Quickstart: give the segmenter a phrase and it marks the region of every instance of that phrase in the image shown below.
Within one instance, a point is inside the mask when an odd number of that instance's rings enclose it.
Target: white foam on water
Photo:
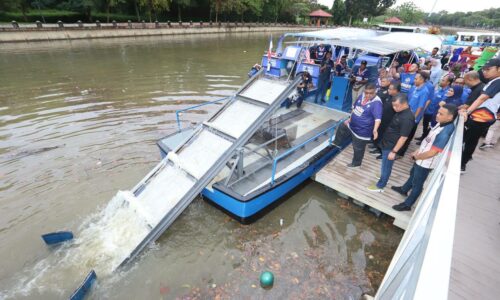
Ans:
[[[75,235],[75,239],[54,250],[50,255],[40,261],[34,266],[27,266],[25,270],[14,276],[17,283],[8,291],[0,292],[0,298],[16,298],[22,296],[29,296],[33,294],[56,294],[66,298],[82,281],[89,272],[94,269],[99,279],[109,278],[118,265],[122,262],[147,234],[149,230],[144,221],[126,205],[120,191],[103,210],[90,216],[84,221]]]
[[[54,93],[52,94],[48,94],[35,97],[32,99],[40,99],[52,97],[55,97],[70,94],[68,93]]]

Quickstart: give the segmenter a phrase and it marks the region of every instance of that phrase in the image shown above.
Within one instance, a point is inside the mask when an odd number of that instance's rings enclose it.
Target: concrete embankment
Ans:
[[[42,30],[26,30],[21,28],[16,30],[0,31],[0,43],[15,42],[30,42],[43,41],[66,40],[89,39],[107,38],[130,37],[149,36],[172,35],[203,34],[237,33],[254,32],[284,32],[303,31],[317,29],[312,27],[292,26],[229,26],[197,27],[186,26],[184,27],[157,28],[110,28],[103,28],[99,29],[93,28],[85,28],[81,29],[77,28],[51,29],[45,28]]]

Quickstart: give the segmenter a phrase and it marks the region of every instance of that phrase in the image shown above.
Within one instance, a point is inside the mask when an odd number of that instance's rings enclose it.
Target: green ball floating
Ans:
[[[262,287],[267,288],[265,287],[270,287],[273,285],[274,281],[274,276],[272,272],[266,271],[264,272],[262,272],[260,276],[260,283]]]

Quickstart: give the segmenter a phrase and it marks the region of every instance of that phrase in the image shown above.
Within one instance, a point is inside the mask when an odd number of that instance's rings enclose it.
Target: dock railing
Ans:
[[[459,117],[455,124],[456,128],[446,147],[442,158],[428,180],[428,184],[422,194],[414,213],[391,262],[382,282],[376,294],[374,299],[447,299],[448,295],[452,256],[460,175],[460,169],[464,123],[463,118]]]

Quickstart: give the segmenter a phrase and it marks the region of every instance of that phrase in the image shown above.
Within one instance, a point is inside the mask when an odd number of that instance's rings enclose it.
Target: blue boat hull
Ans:
[[[214,185],[213,190],[204,189],[202,193],[208,200],[211,203],[220,208],[234,218],[244,224],[250,224],[281,203],[280,199],[293,190],[317,172],[329,162],[334,157],[340,152],[339,148],[329,146],[312,158],[307,166],[298,169],[294,172],[290,173],[286,178],[277,181],[274,186],[268,186],[258,193],[243,201],[220,190]]]

